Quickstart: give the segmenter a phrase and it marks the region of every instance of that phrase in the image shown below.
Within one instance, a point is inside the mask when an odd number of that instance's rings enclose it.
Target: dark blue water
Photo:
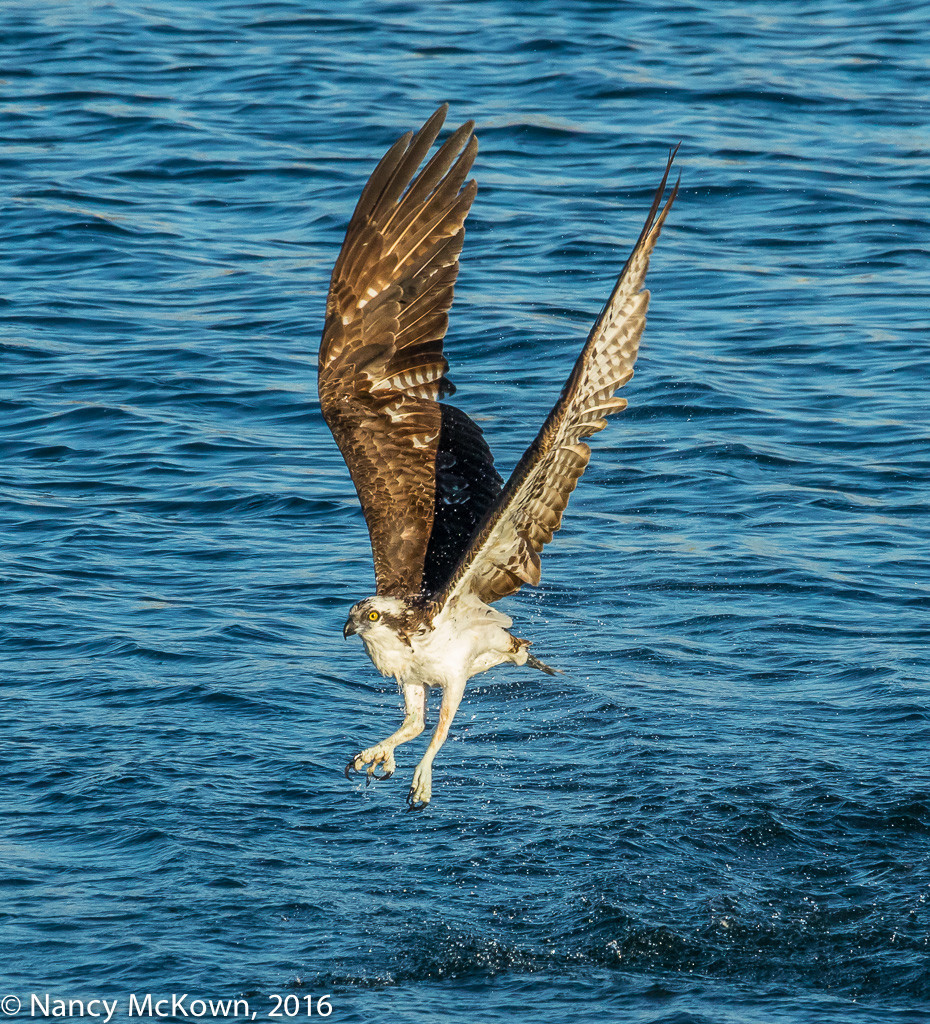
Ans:
[[[329,994],[335,1022],[900,1023],[930,1017],[930,74],[926,4],[874,0],[326,3],[152,0],[148,3],[7,4],[0,9],[3,285],[0,299],[0,530],[3,828],[0,852],[0,996],[46,998],[119,1000],[116,1020],[128,1019],[130,996],[189,994],[173,1018],[192,1019],[191,998],[247,998],[258,1020],[304,1019]],[[652,263],[652,310],[626,413],[595,439],[596,454],[543,565],[543,586],[505,602],[519,633],[565,676],[500,669],[473,682],[437,766],[430,809],[406,815],[403,798],[423,741],[399,751],[397,776],[368,789],[342,778],[348,756],[397,726],[399,697],[340,631],[348,605],[373,589],[366,531],[346,470],[318,411],[314,367],[330,270],[358,192],[384,148],[443,101],[479,126],[478,183],[447,348],[460,405],[482,422],[503,470],[509,470],[548,410],[639,229],[670,145],[681,141],[682,190]]]

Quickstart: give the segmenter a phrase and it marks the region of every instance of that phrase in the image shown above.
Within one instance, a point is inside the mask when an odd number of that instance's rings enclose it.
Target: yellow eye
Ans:
[[[379,612],[373,610],[369,613],[368,617],[370,621],[375,622],[379,620],[380,616]]]

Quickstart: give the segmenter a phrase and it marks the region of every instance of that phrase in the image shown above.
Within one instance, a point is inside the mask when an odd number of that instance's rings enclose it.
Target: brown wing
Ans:
[[[595,324],[556,405],[509,480],[492,512],[460,561],[439,599],[440,605],[450,598],[472,594],[489,603],[515,592],[525,583],[538,584],[540,577],[540,551],[558,529],[570,495],[588,463],[591,449],[581,440],[607,426],[605,417],[626,407],[626,399],[614,398],[614,392],[631,378],[650,294],[643,287],[651,253],[679,188],[676,183],[662,211],[658,212],[676,150],[671,155],[644,227],[613,292]]]
[[[436,496],[436,461],[443,418],[438,398],[455,390],[445,377],[448,366],[442,352],[464,233],[464,222],[476,190],[475,181],[464,182],[478,149],[471,121],[456,130],[421,170],[417,171],[441,129],[447,108],[443,104],[414,136],[409,131],[390,149],[373,172],[360,197],[332,275],[319,361],[319,390],[322,412],[343,454],[356,487],[370,533],[378,594],[417,595],[423,583],[424,563],[433,525]]]
[[[424,566],[423,591],[430,596],[441,590],[448,580],[484,517],[499,495],[504,483],[494,466],[493,458],[480,428],[465,413],[453,406],[441,402],[442,421],[436,464],[436,495],[434,520]]]

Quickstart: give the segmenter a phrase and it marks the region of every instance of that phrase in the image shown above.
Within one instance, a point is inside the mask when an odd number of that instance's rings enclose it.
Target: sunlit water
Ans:
[[[123,1020],[131,993],[247,998],[259,1020],[273,1020],[274,995],[332,999],[334,1022],[628,1021],[677,1024],[919,1021],[930,1009],[930,530],[927,7],[919,3],[870,2],[336,3],[157,2],[3,5],[0,440],[3,839],[0,854],[1,994],[28,995],[118,999]],[[478,183],[447,347],[460,405],[481,421],[506,473],[539,427],[638,231],[671,145],[680,141],[681,193],[653,261],[651,314],[626,413],[595,439],[596,455],[544,560],[543,586],[505,602],[519,632],[564,676],[500,669],[473,682],[436,769],[433,805],[417,816],[402,801],[423,741],[401,751],[396,778],[367,789],[342,777],[349,756],[397,726],[399,697],[341,632],[347,606],[373,588],[367,535],[348,475],[317,408],[314,367],[328,279],[354,201],[381,152],[443,101],[479,126]]]

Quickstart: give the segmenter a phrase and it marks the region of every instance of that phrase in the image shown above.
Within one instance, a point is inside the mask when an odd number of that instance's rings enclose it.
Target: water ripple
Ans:
[[[2,991],[27,993],[54,977],[67,998],[154,992],[244,993],[266,1013],[268,993],[331,994],[340,1020],[567,1020],[908,1022],[928,1009],[930,746],[927,279],[925,11],[905,0],[873,5],[791,0],[776,6],[657,2],[387,4],[308,9],[295,1],[169,0],[149,5],[9,5],[1,12],[5,287],[0,300],[0,630],[5,708],[0,764],[6,783],[0,932],[8,940]],[[505,471],[534,435],[636,234],[669,147],[681,141],[682,191],[650,270],[651,314],[626,413],[594,441],[595,455],[544,565],[544,585],[507,606],[544,658],[567,671],[553,680],[502,672],[474,681],[437,765],[436,800],[427,815],[405,815],[402,796],[416,753],[404,751],[395,780],[365,789],[342,778],[347,756],[394,726],[397,695],[339,635],[347,606],[372,588],[367,536],[352,486],[316,405],[315,357],[330,269],[361,185],[382,150],[443,100],[479,124],[478,195],[470,220],[447,349],[462,406],[481,420]]]

